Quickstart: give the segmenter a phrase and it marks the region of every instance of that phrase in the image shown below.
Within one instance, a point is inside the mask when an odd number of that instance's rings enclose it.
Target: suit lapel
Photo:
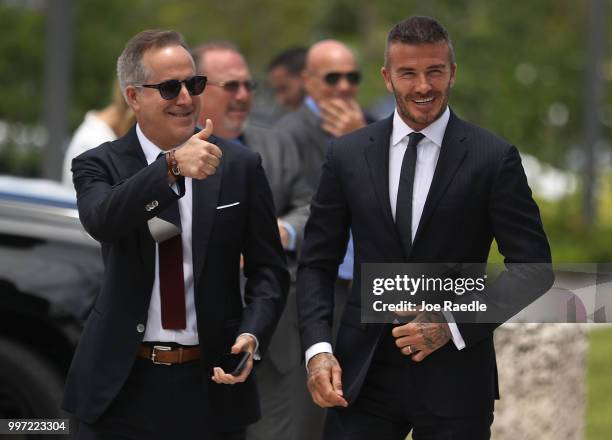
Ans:
[[[414,244],[419,240],[423,230],[441,198],[445,193],[449,185],[466,156],[467,152],[467,147],[465,143],[466,137],[461,120],[451,111],[450,117],[443,140],[440,153],[429,192],[424,207],[412,248],[414,250]]]
[[[393,114],[390,117],[379,122],[376,130],[369,139],[370,144],[366,147],[365,152],[366,161],[369,167],[370,177],[374,187],[381,210],[382,210],[385,229],[392,231],[395,236],[397,242],[399,243],[399,236],[392,215],[389,196],[389,141],[392,130]]]
[[[199,286],[199,280],[207,255],[208,243],[212,227],[214,222],[224,168],[224,158],[222,158],[215,174],[203,180],[192,179],[192,186],[193,195],[192,240],[193,262],[195,287]],[[208,141],[217,145],[223,150],[221,144],[217,138],[212,136]]]

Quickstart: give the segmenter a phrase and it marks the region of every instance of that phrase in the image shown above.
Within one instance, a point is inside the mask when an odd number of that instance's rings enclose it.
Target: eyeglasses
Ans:
[[[154,88],[158,90],[162,98],[166,100],[171,100],[176,98],[180,93],[183,82],[188,92],[191,96],[200,95],[204,90],[207,83],[207,77],[205,76],[197,75],[182,81],[174,79],[155,84],[143,84],[138,87]]]
[[[258,83],[254,80],[239,81],[237,80],[231,80],[224,82],[217,82],[209,81],[208,84],[217,86],[221,87],[226,91],[230,93],[236,93],[239,89],[242,84],[248,92],[252,92],[252,91],[256,90]]]
[[[337,85],[341,78],[345,77],[348,82],[352,85],[357,85],[361,80],[361,74],[358,70],[345,73],[337,72],[329,72],[323,76],[324,81],[329,85],[333,86]]]

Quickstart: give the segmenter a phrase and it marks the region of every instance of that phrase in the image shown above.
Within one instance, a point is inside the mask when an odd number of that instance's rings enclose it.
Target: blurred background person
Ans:
[[[293,47],[285,50],[279,53],[270,61],[267,71],[267,78],[275,98],[277,104],[289,111],[297,110],[303,102],[305,95],[304,83],[302,74],[304,70],[307,52],[307,48],[301,47]]]
[[[73,187],[71,167],[72,159],[80,154],[105,142],[115,140],[127,133],[128,129],[135,123],[135,117],[122,95],[118,82],[115,80],[113,83],[112,98],[111,104],[100,110],[92,110],[87,112],[83,121],[74,134],[64,156],[62,172],[62,184],[72,189]]]
[[[279,120],[277,127],[291,136],[297,144],[306,179],[313,191],[317,188],[321,169],[325,156],[327,143],[330,137],[338,137],[365,126],[371,119],[365,115],[356,99],[361,76],[354,53],[343,43],[336,40],[323,40],[313,45],[308,51],[303,77],[306,94],[303,104],[295,111],[290,113]]]
[[[302,240],[304,226],[308,215],[311,191],[302,176],[297,148],[288,135],[274,130],[258,126],[249,121],[256,85],[244,57],[232,43],[224,41],[213,41],[201,45],[194,50],[198,73],[208,77],[207,87],[201,96],[201,108],[199,123],[203,127],[206,119],[212,119],[215,135],[236,142],[260,154],[273,196],[282,244],[286,252],[293,281],[297,267],[296,256]],[[305,370],[302,365],[298,330],[294,282],[287,305],[267,351],[256,367],[262,407],[262,419],[247,429],[247,439],[311,439],[320,436],[323,417],[323,411],[311,402],[305,384]]]
[[[372,118],[363,111],[356,98],[361,80],[361,75],[355,55],[348,46],[337,40],[327,39],[314,44],[307,53],[303,76],[306,95],[304,102],[299,108],[280,119],[277,125],[279,129],[289,134],[297,145],[306,180],[314,193],[318,185],[329,139],[341,136],[363,127],[369,122],[373,122]],[[353,268],[353,241],[350,237],[345,258],[339,268],[336,286],[336,302],[334,322],[336,325],[346,300],[352,280]]]

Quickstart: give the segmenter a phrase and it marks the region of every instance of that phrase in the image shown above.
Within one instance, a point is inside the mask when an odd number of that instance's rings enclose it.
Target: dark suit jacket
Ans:
[[[388,154],[393,117],[381,121],[331,142],[318,190],[312,202],[298,275],[298,306],[303,349],[321,341],[332,342],[331,334],[333,287],[337,266],[341,262],[350,227],[354,236],[355,256],[354,286],[343,314],[334,352],[343,368],[343,389],[349,402],[354,401],[359,392],[383,330],[390,327],[382,324],[362,324],[360,314],[361,263],[422,262],[486,262],[494,237],[507,263],[519,262],[550,263],[551,255],[538,210],[528,186],[517,149],[489,132],[459,119],[451,112],[435,173],[410,254],[405,256],[391,213],[388,186]],[[481,413],[493,409],[493,399],[498,397],[497,376],[492,333],[497,324],[457,324],[467,345],[460,352],[451,341],[409,370],[415,376],[416,394],[431,411],[443,416]],[[510,284],[521,278],[510,266],[501,279]],[[548,275],[536,293],[541,295],[552,283],[552,274]]]
[[[201,181],[193,179],[193,253],[194,287],[199,339],[202,343],[202,388],[210,399],[218,429],[225,430],[251,423],[259,417],[258,399],[253,379],[235,386],[217,385],[209,379],[211,366],[222,353],[227,352],[238,334],[248,332],[258,336],[261,351],[265,351],[285,302],[289,279],[283,251],[280,243],[271,193],[258,155],[233,143],[211,138],[222,150],[223,156],[216,174]],[[85,326],[67,378],[64,407],[86,422],[92,423],[101,415],[121,389],[135,360],[144,333],[140,324],[146,324],[155,268],[155,243],[147,227],[147,220],[155,216],[178,197],[167,183],[165,159],[161,158],[148,166],[133,127],[125,137],[90,150],[73,160],[73,170],[80,218],[86,230],[101,243],[105,268],[103,286]],[[239,260],[244,253],[247,281],[245,294],[246,306],[243,310],[239,282]],[[240,201],[237,206],[219,210],[215,207]]]
[[[244,141],[249,148],[261,155],[263,167],[270,185],[275,204],[277,217],[291,225],[296,231],[296,250],[287,256],[289,270],[294,281],[297,268],[297,255],[301,246],[305,224],[309,213],[309,208],[312,192],[303,177],[296,145],[287,134],[274,130],[252,125],[248,125],[243,135]],[[280,373],[287,373],[295,368],[300,368],[302,354],[300,349],[295,294],[295,289],[292,283],[286,305],[267,352],[269,358]]]

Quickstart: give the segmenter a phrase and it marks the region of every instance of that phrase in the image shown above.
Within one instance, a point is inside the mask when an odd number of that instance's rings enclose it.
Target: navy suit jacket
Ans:
[[[483,263],[487,261],[491,244],[494,237],[506,262],[551,263],[550,250],[537,207],[531,195],[517,149],[489,132],[461,120],[451,112],[432,183],[410,253],[405,256],[392,215],[389,198],[389,147],[393,117],[372,124],[351,134],[331,141],[318,190],[311,205],[311,215],[307,224],[298,274],[298,305],[302,345],[305,350],[316,342],[332,342],[333,288],[338,264],[342,261],[350,227],[353,234],[355,255],[354,284],[342,317],[334,351],[343,370],[343,390],[350,404],[357,397],[383,331],[391,331],[387,324],[361,324],[361,263],[436,262]],[[497,324],[475,324],[461,323],[457,324],[467,346],[460,352],[451,341],[409,370],[418,388],[417,394],[430,409],[440,415],[474,414],[493,409],[493,400],[498,397],[497,375],[492,334]],[[519,273],[510,266],[500,279],[505,287],[522,286],[523,273]],[[523,299],[527,303],[546,291],[552,282],[552,271],[539,278],[544,281]]]
[[[259,404],[252,375],[245,383],[232,386],[214,384],[210,379],[210,367],[220,355],[228,351],[238,334],[248,332],[258,336],[261,351],[265,351],[285,303],[289,281],[283,249],[280,242],[271,192],[258,155],[238,145],[211,136],[210,140],[224,152],[217,173],[203,180],[193,180],[193,255],[194,289],[199,338],[202,343],[202,389],[209,397],[218,429],[224,430],[246,425],[259,418]],[[134,128],[125,137],[90,150],[73,160],[73,170],[80,218],[86,230],[101,243],[105,269],[103,284],[84,329],[67,377],[63,407],[89,423],[95,422],[117,395],[124,383],[136,358],[144,334],[142,324],[146,324],[155,268],[155,244],[146,222],[180,197],[168,186],[165,158],[159,158],[148,167]],[[246,308],[242,303],[239,281],[239,264],[241,252],[244,256],[247,281],[245,292]],[[237,202],[236,206],[220,209],[215,208]]]

